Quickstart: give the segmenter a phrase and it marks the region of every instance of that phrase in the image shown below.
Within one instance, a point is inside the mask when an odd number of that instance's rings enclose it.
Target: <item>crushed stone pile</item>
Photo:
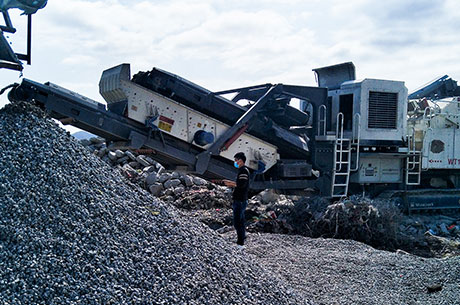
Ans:
[[[251,256],[245,255],[215,232],[199,222],[179,216],[175,208],[167,205],[146,191],[129,182],[100,159],[96,157],[36,108],[25,102],[6,105],[0,112],[0,298],[5,304],[309,304],[277,276],[263,267]]]
[[[392,252],[377,250],[365,244],[351,240],[344,240],[302,237],[298,235],[264,234],[250,234],[247,239],[247,253],[256,256],[259,262],[274,272],[278,273],[300,293],[307,299],[312,300],[314,304],[347,305],[413,305],[417,304],[430,305],[447,305],[460,304],[460,256],[442,259],[434,258],[425,258],[409,254],[403,251]],[[230,232],[223,235],[230,240],[234,237]]]

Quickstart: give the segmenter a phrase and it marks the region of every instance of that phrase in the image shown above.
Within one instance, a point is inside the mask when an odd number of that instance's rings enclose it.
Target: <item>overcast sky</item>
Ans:
[[[358,78],[374,78],[402,80],[411,91],[438,76],[446,74],[460,81],[460,2],[456,0],[397,0],[375,1],[353,0],[314,0],[216,1],[170,0],[166,1],[104,0],[49,0],[48,5],[33,16],[33,39],[32,66],[25,66],[24,77],[40,82],[50,81],[99,101],[103,101],[98,92],[98,81],[103,70],[122,63],[131,63],[131,74],[157,67],[179,75],[213,91],[270,82],[315,86],[313,68],[351,61],[355,64]],[[25,51],[25,16],[19,16],[19,10],[9,10],[14,24],[19,33],[9,36],[16,52]],[[20,81],[20,73],[3,69],[0,72],[0,87]],[[1,96],[0,105],[6,103],[6,97]]]

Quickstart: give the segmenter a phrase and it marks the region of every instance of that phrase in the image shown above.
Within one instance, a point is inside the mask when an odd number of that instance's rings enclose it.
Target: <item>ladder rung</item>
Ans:
[[[348,175],[348,172],[336,172],[335,175],[346,176]]]
[[[348,184],[333,184],[333,187],[344,187],[348,186]]]

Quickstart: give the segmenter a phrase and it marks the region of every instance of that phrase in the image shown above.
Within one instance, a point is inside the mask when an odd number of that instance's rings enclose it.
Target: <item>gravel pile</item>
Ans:
[[[318,239],[291,235],[269,234],[249,234],[247,241],[247,253],[256,256],[258,261],[273,272],[278,273],[302,295],[316,304],[367,305],[377,304],[382,305],[386,304],[391,305],[400,304],[447,305],[460,304],[460,257],[444,259],[424,258],[412,255],[402,251],[394,252],[380,251],[364,244],[352,240]],[[234,237],[232,233],[224,234],[229,240]]]
[[[277,276],[260,265],[253,256],[248,256],[205,225],[179,216],[174,207],[166,205],[146,191],[126,180],[123,176],[91,153],[37,109],[25,103],[9,104],[0,111],[0,297],[4,304],[308,304],[308,299],[302,299]]]

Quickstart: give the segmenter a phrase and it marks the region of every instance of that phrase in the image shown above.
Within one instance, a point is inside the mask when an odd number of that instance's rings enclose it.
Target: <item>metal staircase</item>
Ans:
[[[351,155],[352,139],[344,138],[343,127],[343,113],[338,113],[337,118],[336,137],[334,147],[334,166],[332,174],[332,184],[331,197],[336,198],[341,198],[346,196],[348,192],[349,181],[351,164]]]
[[[408,141],[409,145],[408,154],[406,160],[406,185],[420,185],[421,179],[422,159],[422,155],[421,151],[417,150],[416,147],[414,129],[412,135],[408,135]]]

